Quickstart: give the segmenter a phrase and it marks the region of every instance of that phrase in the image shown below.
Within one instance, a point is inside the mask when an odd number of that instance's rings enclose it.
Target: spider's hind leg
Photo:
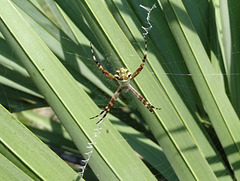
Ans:
[[[105,112],[105,113],[102,117],[96,124],[99,124],[107,114],[109,111],[110,109],[107,105],[104,110],[99,114],[95,116],[90,118],[91,119],[93,119],[100,116],[101,115]]]
[[[145,99],[144,98],[144,97],[137,92],[131,85],[129,88],[133,93],[145,106],[150,112],[154,113],[152,109],[161,110],[161,108],[157,108],[152,105]]]
[[[114,103],[117,99],[119,96],[121,92],[121,88],[119,87],[113,96],[108,104],[101,113],[95,116],[90,118],[90,119],[94,119],[94,118],[98,117],[104,113],[104,114],[96,124],[99,124],[103,120],[110,110]]]

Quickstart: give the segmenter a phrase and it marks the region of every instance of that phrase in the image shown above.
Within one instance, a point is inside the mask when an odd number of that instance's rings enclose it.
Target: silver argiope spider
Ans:
[[[122,67],[118,70],[116,70],[116,74],[114,75],[113,75],[103,68],[97,60],[95,56],[94,51],[92,47],[92,44],[90,43],[91,52],[94,60],[97,65],[104,75],[113,80],[118,82],[119,84],[119,86],[117,90],[106,107],[101,112],[101,113],[95,116],[90,118],[91,119],[95,118],[101,115],[105,112],[105,113],[102,117],[96,124],[100,123],[103,119],[107,115],[114,103],[117,99],[122,91],[124,92],[128,92],[130,90],[145,106],[149,111],[153,113],[152,109],[156,109],[159,110],[162,108],[157,108],[152,105],[143,98],[130,84],[130,81],[136,77],[141,71],[142,70],[147,57],[147,41],[145,37],[145,51],[144,56],[141,63],[139,68],[132,74],[131,73],[127,68]]]

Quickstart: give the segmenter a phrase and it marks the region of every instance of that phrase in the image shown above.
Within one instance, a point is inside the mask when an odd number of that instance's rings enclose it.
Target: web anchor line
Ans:
[[[155,8],[157,8],[156,4],[154,4],[151,8],[144,6],[140,4],[140,7],[144,9],[148,12],[147,14],[147,18],[146,18],[148,26],[149,27],[146,27],[142,26],[142,28],[145,32],[143,34],[144,37],[147,35],[152,28],[152,26],[150,22],[150,15],[151,11]]]

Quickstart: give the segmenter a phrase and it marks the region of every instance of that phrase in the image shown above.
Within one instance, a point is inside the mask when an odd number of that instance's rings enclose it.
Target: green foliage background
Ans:
[[[0,104],[0,176],[1,180],[79,180],[78,169],[67,164],[52,151],[49,146],[69,154],[82,154],[86,159],[91,146],[93,151],[84,178],[88,180],[198,180],[240,180],[240,166],[239,79],[239,30],[240,24],[239,13],[240,6],[237,0],[228,1],[210,0],[167,0],[149,1],[107,0],[103,1],[81,0],[56,1],[50,0],[0,0]],[[104,77],[98,69],[91,57],[89,42],[93,44],[98,58],[102,65],[112,73],[121,66],[127,67],[133,73],[138,67],[144,54],[144,43],[142,26],[148,26],[146,19],[147,15],[146,9],[141,8],[140,4],[147,7],[158,6],[151,13],[151,23],[153,27],[147,36],[148,46],[148,56],[146,66],[132,84],[146,99],[161,110],[151,114],[132,94],[123,94],[100,127],[95,124],[97,120],[88,120],[97,113],[107,104],[118,85]],[[31,109],[50,105],[62,124],[36,114]],[[10,112],[17,112],[17,119],[12,116]],[[101,132],[96,139],[93,135],[100,130]]]

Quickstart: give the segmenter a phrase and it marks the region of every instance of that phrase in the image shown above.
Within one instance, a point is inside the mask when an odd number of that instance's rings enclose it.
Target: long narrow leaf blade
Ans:
[[[96,106],[89,97],[67,71],[59,61],[38,36],[22,17],[16,10],[10,1],[4,0],[2,4],[4,10],[0,12],[2,22],[0,27],[5,37],[7,37],[8,42],[17,53],[23,63],[40,91],[56,113],[78,148],[83,154],[92,151],[87,148],[88,143],[92,143],[90,148],[94,149],[89,163],[92,169],[100,180],[108,179],[109,180],[148,180],[146,179],[155,180],[155,178],[139,158],[135,154],[131,148],[109,122],[104,123],[103,128],[109,130],[109,133],[103,131],[98,137],[96,145],[94,139],[93,139],[96,129],[101,130],[94,122],[88,119],[99,112]],[[89,157],[85,155],[87,159]]]
[[[77,178],[77,174],[65,163],[46,146],[42,143],[35,137],[19,122],[8,112],[1,106],[0,111],[1,118],[0,119],[0,141],[8,151],[9,149],[11,153],[15,157],[26,167],[35,175],[34,179],[41,180],[72,180]]]
[[[221,83],[218,84],[219,79],[215,76],[210,76],[215,74],[214,70],[197,34],[194,30],[191,21],[186,13],[185,8],[181,1],[173,1],[163,0],[162,3],[164,9],[170,26],[173,33],[176,38],[177,42],[186,62],[187,65],[192,75],[193,80],[206,110],[209,116],[226,154],[231,165],[232,165],[236,177],[240,179],[239,159],[240,161],[240,136],[239,132],[240,128],[240,123],[237,115],[225,92],[222,88]]]

